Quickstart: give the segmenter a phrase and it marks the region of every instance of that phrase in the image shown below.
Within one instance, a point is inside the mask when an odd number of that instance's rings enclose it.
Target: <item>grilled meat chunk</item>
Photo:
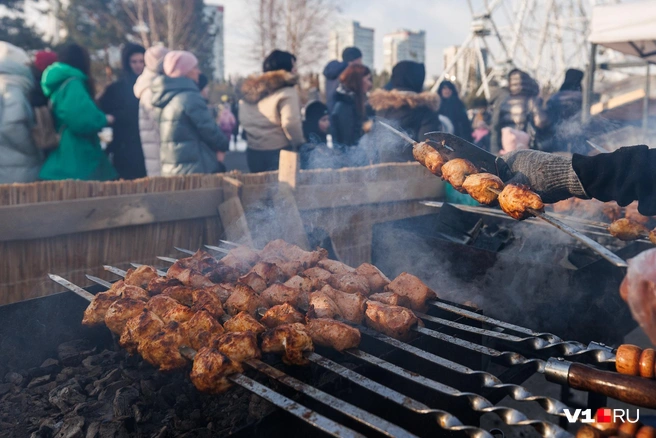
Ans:
[[[128,320],[124,330],[120,337],[119,344],[131,354],[136,354],[140,343],[146,341],[159,332],[164,329],[164,322],[154,313],[145,308],[140,314]]]
[[[333,274],[338,275],[342,275],[355,272],[355,269],[341,262],[333,260],[328,259],[324,259],[318,263],[318,267],[319,267]]]
[[[377,301],[388,305],[410,307],[410,303],[408,299],[397,294],[392,292],[383,292],[381,293],[373,294],[368,297],[369,300]]]
[[[199,350],[195,356],[190,377],[191,381],[198,390],[205,393],[218,394],[226,391],[231,385],[227,377],[233,374],[244,372],[241,364],[232,360],[215,349],[206,347]]]
[[[210,289],[195,289],[192,293],[193,304],[191,308],[192,311],[197,312],[201,310],[207,311],[211,316],[217,319],[221,318],[224,314],[222,303],[218,295]]]
[[[296,245],[290,244],[281,239],[277,239],[270,242],[266,245],[260,253],[261,260],[268,261],[282,258],[288,261],[296,261],[301,263],[305,269],[314,266],[322,259],[327,258],[327,251],[321,247],[315,251],[306,251]]]
[[[147,291],[138,286],[130,285],[125,284],[116,291],[121,298],[129,298],[138,300],[147,301],[151,298]]]
[[[266,280],[259,275],[255,271],[250,271],[245,275],[240,277],[238,281],[243,284],[247,285],[252,289],[258,294],[262,292],[268,287]]]
[[[460,158],[455,158],[444,164],[441,169],[442,173],[442,179],[449,182],[457,191],[464,193],[465,191],[463,185],[466,178],[470,175],[478,173],[478,169],[468,160]]]
[[[160,277],[152,266],[143,265],[135,269],[129,269],[126,274],[125,279],[125,284],[136,286],[141,288],[146,289],[149,283],[153,280]]]
[[[362,322],[364,316],[366,304],[366,299],[363,295],[356,293],[355,294],[347,293],[335,289],[327,285],[320,291],[330,297],[337,306],[340,314],[343,319],[350,322],[358,324]]]
[[[261,319],[261,323],[270,328],[285,324],[298,323],[303,323],[305,319],[304,316],[288,303],[274,306],[267,310]]]
[[[251,315],[248,312],[242,311],[228,320],[224,324],[224,328],[226,332],[251,332],[258,335],[264,332],[267,329]]]
[[[367,280],[369,287],[371,293],[378,293],[383,291],[384,289],[390,282],[389,278],[384,275],[377,267],[371,264],[367,263],[363,263],[356,269],[356,273],[363,277]]]
[[[220,283],[222,284],[217,284],[210,287],[205,288],[205,289],[214,293],[219,297],[220,301],[224,304],[230,296],[234,290],[234,284],[226,283]]]
[[[167,277],[177,279],[184,285],[192,287],[210,287],[214,285],[212,281],[197,270],[183,266],[182,260],[179,260],[169,268],[167,272]]]
[[[424,142],[416,144],[413,148],[413,156],[415,160],[428,169],[433,174],[437,176],[442,176],[442,167],[447,161],[436,149]]]
[[[175,286],[165,289],[162,293],[162,295],[170,297],[174,299],[180,303],[186,306],[192,306],[193,302],[193,293],[195,288],[187,286]]]
[[[539,196],[535,193],[531,191],[529,187],[523,185],[509,184],[504,187],[498,198],[501,209],[508,215],[517,220],[522,220],[531,216],[527,209],[530,208],[542,212],[544,211],[544,204]]]
[[[626,241],[636,240],[649,233],[648,229],[641,224],[626,218],[615,220],[608,228],[608,230],[611,235],[621,240]]]
[[[177,321],[179,323],[183,323],[189,320],[195,313],[189,308],[181,304],[172,298],[164,295],[159,295],[152,298],[147,302],[146,307],[157,315],[166,323],[173,321]]]
[[[114,291],[109,290],[107,291],[96,294],[84,313],[82,324],[88,326],[96,326],[104,323],[106,313],[109,308],[120,296]]]
[[[283,362],[289,365],[306,365],[310,362],[303,356],[303,352],[308,351],[314,351],[312,340],[304,325],[296,323],[297,324],[290,324],[282,325],[267,331],[262,335],[262,343],[261,347],[263,352],[272,353],[283,353]]]
[[[259,253],[255,250],[243,245],[241,245],[231,249],[228,253],[221,261],[224,262],[228,259],[228,261],[233,258],[237,260],[250,266],[255,265],[260,259]]]
[[[358,347],[361,340],[361,335],[359,330],[341,322],[330,319],[322,318],[316,319],[308,319],[306,329],[314,344],[332,348],[340,352],[349,349]]]
[[[310,278],[324,283],[328,281],[332,277],[333,273],[329,271],[318,266],[316,266],[305,270],[302,274],[303,277]],[[321,263],[328,263],[334,261],[326,259]],[[347,273],[345,270],[343,273]],[[340,261],[336,263],[341,263]]]
[[[185,344],[197,350],[203,347],[210,346],[212,339],[223,334],[224,330],[220,323],[215,319],[207,311],[201,310],[194,314],[194,316],[180,326]]]
[[[336,317],[342,318],[340,309],[334,301],[323,291],[314,292],[309,295],[309,304],[307,316],[311,318],[328,318],[332,319]]]
[[[260,294],[261,297],[269,307],[287,303],[295,307],[299,307],[299,299],[300,291],[296,289],[278,283],[272,285]]]
[[[463,184],[463,187],[469,195],[479,203],[487,205],[493,204],[498,199],[498,194],[494,193],[490,188],[495,190],[502,191],[504,187],[504,185],[501,179],[495,175],[488,173],[478,173],[467,176]]]
[[[150,295],[152,296],[160,294],[166,289],[173,286],[178,286],[183,284],[180,281],[174,278],[164,277],[158,277],[150,280],[146,288]]]
[[[123,333],[128,320],[142,313],[145,308],[146,303],[141,300],[129,298],[120,298],[110,305],[105,315],[105,323],[111,331],[119,335]]]
[[[427,308],[426,301],[437,297],[436,293],[432,290],[418,278],[416,276],[403,272],[390,283],[386,288],[387,291],[395,293],[405,298],[409,301],[411,309],[424,312]]]
[[[251,332],[231,332],[222,335],[216,338],[212,342],[212,347],[228,357],[232,360],[238,362],[243,362],[248,360],[261,358],[261,352],[258,347],[257,338],[255,334]]]
[[[234,282],[238,280],[238,278],[244,273],[238,269],[224,264],[220,262],[211,270],[203,275],[213,283]],[[249,267],[247,265],[246,270],[247,271]]]
[[[313,278],[300,276],[301,275],[295,275],[285,282],[284,285],[304,292],[308,293],[321,288],[326,284],[318,280]]]
[[[154,366],[158,367],[160,371],[170,371],[175,369],[184,368],[188,361],[181,355],[179,350],[180,346],[184,345],[184,338],[180,326],[177,322],[173,321],[166,324],[163,330],[148,339],[144,340],[139,343],[138,350],[142,357],[149,363]]]
[[[258,295],[248,286],[241,284],[236,284],[233,292],[225,303],[225,309],[229,315],[235,315],[241,311],[245,311],[254,316],[257,312],[258,308],[267,308],[266,304],[262,298]]]
[[[419,321],[412,311],[406,308],[398,306],[391,306],[374,301],[368,301],[365,316],[366,325],[377,331],[385,334],[391,337],[402,340],[408,340],[411,336],[411,330]]]
[[[369,295],[370,292],[369,285],[367,278],[356,273],[348,273],[339,275],[335,274],[328,279],[328,284],[337,289],[344,292],[354,294],[361,294],[365,296]]]
[[[263,262],[259,262],[255,265],[254,265],[251,271],[263,278],[268,286],[277,283],[281,283],[287,280],[288,278],[280,267],[273,263]]]

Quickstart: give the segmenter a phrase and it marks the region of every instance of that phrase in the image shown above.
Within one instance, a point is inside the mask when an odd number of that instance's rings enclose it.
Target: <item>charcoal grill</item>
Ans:
[[[481,416],[493,413],[510,431],[530,426],[544,437],[571,437],[573,432],[566,430],[562,410],[568,406],[554,398],[534,394],[520,384],[535,372],[538,361],[557,354],[572,360],[590,362],[601,368],[608,368],[614,354],[602,345],[587,346],[577,342],[565,341],[552,334],[540,333],[486,317],[478,310],[443,300],[436,300],[422,317],[426,325],[412,342],[404,343],[360,326],[363,340],[359,349],[340,354],[317,347],[317,352],[307,355],[312,364],[309,368],[285,367],[273,356],[249,363],[245,374],[232,378],[235,383],[274,404],[280,408],[256,422],[230,431],[234,436],[306,436],[310,434],[334,436],[454,436],[493,437],[492,433],[480,427]],[[77,338],[83,338],[98,349],[117,349],[107,329],[88,329],[80,325],[82,313],[88,302],[71,292],[0,307],[0,320],[5,321],[0,328],[0,371],[29,370],[25,376],[35,375],[32,370],[45,359],[53,356],[56,344]],[[505,371],[495,374],[484,371],[490,361],[505,367]],[[509,396],[520,409],[504,406],[501,400]],[[529,418],[522,407],[530,407],[541,412]],[[103,285],[87,289],[91,294],[105,289]],[[589,403],[604,404],[603,398],[595,397]],[[230,397],[230,393],[211,397]],[[125,272],[112,268],[119,275]]]

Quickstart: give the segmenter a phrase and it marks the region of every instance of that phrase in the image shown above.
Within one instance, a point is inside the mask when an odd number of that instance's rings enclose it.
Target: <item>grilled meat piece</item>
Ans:
[[[109,308],[120,296],[114,291],[109,290],[107,291],[96,294],[84,313],[82,324],[88,326],[96,326],[104,323],[106,313]]]
[[[504,187],[498,198],[501,209],[508,215],[517,220],[522,220],[532,215],[526,210],[529,208],[542,212],[544,211],[544,204],[539,195],[531,191],[529,187],[523,185],[509,184]]]
[[[143,265],[135,269],[129,269],[126,274],[125,279],[125,284],[136,286],[141,288],[146,289],[151,280],[153,280],[160,277],[152,266]]]
[[[127,321],[132,318],[139,315],[145,309],[146,303],[141,300],[129,298],[120,298],[110,305],[105,315],[105,323],[110,330],[116,334],[121,335],[125,328]]]
[[[166,289],[162,292],[162,295],[170,297],[174,299],[180,303],[186,306],[192,306],[193,302],[193,292],[196,289],[188,286],[174,286]]]
[[[478,169],[468,160],[460,158],[455,158],[444,164],[441,169],[442,173],[442,179],[449,182],[453,187],[453,188],[462,193],[465,193],[463,186],[465,179],[470,175],[478,173]]]
[[[242,311],[225,322],[223,326],[226,332],[253,332],[256,336],[264,332],[267,329],[251,315],[244,311]]]
[[[328,281],[329,285],[343,292],[354,294],[361,294],[365,296],[369,295],[370,292],[369,285],[367,278],[356,273],[348,273],[344,274],[331,276]]]
[[[166,324],[163,330],[159,332],[150,338],[140,341],[138,351],[145,360],[152,365],[158,367],[160,371],[170,371],[175,369],[184,368],[188,361],[181,355],[179,349],[184,343],[184,338],[180,326],[177,322],[173,321]]]
[[[190,346],[197,350],[203,347],[210,346],[212,339],[223,334],[224,330],[220,323],[210,315],[207,311],[202,310],[195,313],[193,317],[186,322],[180,325],[185,345]]]
[[[305,270],[302,274],[303,277],[310,278],[324,283],[328,281],[328,279],[334,274],[330,271],[317,266]],[[334,261],[327,259],[321,262],[325,264],[329,264]],[[345,269],[342,273],[349,273]],[[330,265],[336,268],[339,267],[336,265]],[[338,263],[342,262],[335,262]]]
[[[356,269],[356,273],[363,277],[367,280],[369,287],[371,293],[378,293],[383,291],[384,289],[390,282],[389,278],[384,275],[377,267],[371,264],[367,263],[363,263]]]
[[[416,276],[403,272],[390,283],[386,288],[387,291],[395,293],[405,298],[409,301],[411,309],[424,312],[427,308],[426,301],[437,297],[436,293],[432,290],[418,278]]]
[[[303,352],[308,351],[314,351],[312,340],[303,324],[296,323],[290,324],[282,325],[267,331],[262,335],[262,351],[268,353],[283,353],[283,363],[290,365],[306,365],[310,362],[303,356]]]
[[[436,149],[424,142],[416,144],[413,148],[413,156],[415,160],[428,169],[433,174],[437,176],[442,176],[442,167],[447,161]]]
[[[397,294],[392,292],[383,292],[381,293],[373,294],[368,297],[369,300],[377,301],[388,305],[408,307],[411,305],[408,299]]]
[[[233,267],[224,264],[220,262],[212,270],[204,274],[204,276],[214,283],[235,282],[243,273],[242,271]],[[249,267],[245,270],[247,271]]]
[[[166,323],[173,321],[177,321],[179,323],[184,323],[193,317],[194,313],[191,309],[181,304],[169,296],[161,295],[157,295],[149,300],[146,305],[147,308],[158,316]]]
[[[321,281],[313,278],[300,276],[301,275],[295,275],[285,282],[284,285],[304,292],[309,293],[315,290],[319,289],[326,284]]]
[[[467,176],[463,184],[464,189],[473,199],[482,204],[489,205],[494,203],[497,199],[499,195],[488,189],[490,188],[498,191],[502,191],[504,187],[504,184],[500,178],[495,175],[488,173],[478,173]]]
[[[116,293],[122,298],[128,298],[140,300],[147,301],[151,298],[147,291],[137,286],[124,284],[123,286],[117,289]]]
[[[232,360],[213,348],[202,348],[195,356],[190,377],[191,381],[198,390],[205,393],[218,394],[226,391],[231,385],[227,377],[233,374],[244,372],[241,364]]]
[[[289,277],[285,275],[282,269],[273,263],[263,262],[259,262],[255,265],[254,265],[251,271],[255,273],[265,280],[267,286],[277,283],[281,283],[287,280]]]
[[[225,263],[227,258],[229,260],[234,259],[251,266],[255,265],[260,259],[259,253],[255,250],[243,245],[240,245],[230,250],[226,256],[220,260]]]
[[[183,285],[180,281],[174,278],[164,277],[158,277],[150,280],[146,288],[150,295],[152,296],[160,294],[169,287]]]
[[[332,348],[340,352],[349,349],[358,347],[361,340],[361,335],[359,330],[341,322],[330,319],[322,318],[316,319],[308,319],[306,329],[314,344]]]
[[[337,305],[340,314],[343,319],[350,322],[358,324],[362,322],[364,316],[366,304],[366,298],[362,295],[357,293],[353,294],[340,291],[333,288],[328,285],[321,289],[321,292],[327,295]]]
[[[608,230],[611,235],[621,240],[626,241],[636,240],[649,233],[648,229],[641,224],[626,218],[616,220],[609,225]]]
[[[258,294],[264,291],[268,287],[266,280],[259,275],[255,271],[250,271],[245,275],[239,278],[239,282],[244,284],[248,286],[252,289]]]
[[[224,314],[224,312],[220,298],[215,292],[209,289],[195,289],[192,293],[193,304],[191,308],[192,311],[197,312],[201,310],[207,311],[211,316],[217,319],[221,318]]]
[[[188,268],[183,265],[182,259],[173,264],[167,271],[167,277],[177,279],[184,285],[192,287],[210,287],[214,285],[213,282],[199,271],[192,268]]]
[[[226,283],[220,283],[222,284],[217,284],[210,287],[205,288],[205,289],[214,293],[218,296],[222,303],[225,303],[230,296],[234,290],[234,284]]]
[[[119,344],[131,354],[137,353],[139,344],[144,341],[146,341],[164,328],[164,322],[154,313],[145,308],[140,314],[130,319],[126,322],[125,329],[120,337]]]
[[[402,340],[408,340],[411,336],[411,330],[419,321],[412,311],[404,307],[387,305],[371,300],[367,302],[365,317],[366,325],[377,331],[385,334],[391,337]]]
[[[261,297],[269,307],[287,303],[295,307],[299,307],[299,299],[300,291],[296,289],[278,283],[272,285],[260,294]]]
[[[305,320],[304,316],[288,303],[274,306],[267,310],[261,319],[261,323],[270,328],[285,324],[298,323],[303,323]]]
[[[307,316],[311,318],[328,318],[332,319],[336,317],[342,318],[340,309],[334,301],[323,291],[314,292],[309,295],[309,304]]]
[[[208,273],[216,268],[219,263],[212,255],[205,251],[199,249],[193,256],[180,260],[186,268],[190,268],[204,274]]]
[[[255,334],[251,332],[231,332],[222,335],[212,341],[212,347],[236,362],[243,362],[248,360],[261,358],[261,352],[258,347],[257,338]]]
[[[245,311],[254,316],[257,312],[258,308],[267,308],[266,304],[262,298],[258,295],[248,286],[241,284],[236,284],[233,292],[225,303],[225,309],[229,315],[235,315],[241,311]]]
[[[296,261],[301,263],[305,269],[316,265],[321,260],[327,257],[327,252],[324,248],[319,248],[315,251],[306,251],[296,245],[290,244],[281,239],[277,239],[270,242],[266,245],[260,253],[261,260],[268,261],[282,258],[288,261]]]
[[[327,259],[319,261],[318,266],[321,268],[333,274],[339,275],[343,275],[349,273],[354,273],[355,269],[341,262],[333,260]]]

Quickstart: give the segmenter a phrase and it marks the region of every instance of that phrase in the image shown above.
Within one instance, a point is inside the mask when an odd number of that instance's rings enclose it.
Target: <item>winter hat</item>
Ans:
[[[356,47],[348,47],[343,50],[342,55],[342,60],[345,62],[351,62],[357,59],[362,58],[362,52]]]
[[[288,52],[278,50],[274,50],[266,58],[263,63],[263,72],[275,71],[280,70],[284,70],[288,72],[292,71],[296,57],[292,54]]]
[[[304,113],[303,128],[304,136],[309,140],[314,136],[321,142],[326,142],[326,134],[320,131],[319,126],[319,121],[323,116],[328,115],[327,106],[320,101],[312,101],[305,108]]]
[[[131,43],[127,43],[123,48],[121,56],[123,68],[124,72],[134,76],[134,73],[130,65],[130,58],[135,54],[144,54],[146,50],[143,46],[136,44]]]
[[[445,80],[440,83],[440,84],[436,93],[442,97],[441,93],[444,88],[449,88],[452,92],[453,96],[451,97],[458,97],[458,93],[457,89],[453,83],[449,81]]]
[[[34,66],[36,67],[39,72],[43,72],[46,68],[52,64],[57,61],[57,53],[50,51],[38,51],[35,56]]]
[[[419,63],[412,61],[402,61],[393,66],[391,81],[393,89],[407,90],[419,93],[423,90],[423,86],[425,78],[425,67],[423,63]]]
[[[162,63],[165,56],[169,52],[168,48],[161,45],[151,47],[145,51],[144,59],[146,68],[153,72],[157,72],[159,65]]]
[[[0,41],[0,61],[11,61],[21,65],[28,66],[31,62],[29,57],[26,52],[22,49],[14,45],[4,41]]]
[[[198,61],[194,54],[187,51],[169,51],[164,58],[163,67],[164,73],[168,76],[173,78],[184,77],[198,65]]]
[[[584,76],[584,72],[580,70],[576,69],[568,69],[566,72],[564,81],[559,91],[573,90],[574,91],[582,91],[581,83]]]

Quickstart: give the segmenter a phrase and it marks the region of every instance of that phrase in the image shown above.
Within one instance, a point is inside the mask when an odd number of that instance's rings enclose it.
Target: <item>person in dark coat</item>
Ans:
[[[330,149],[327,145],[327,135],[330,130],[330,119],[326,105],[320,101],[316,100],[307,104],[304,109],[303,130],[304,136],[308,142],[300,148],[300,160],[302,169],[333,168],[337,168],[341,167],[341,155],[334,149]]]
[[[346,47],[342,53],[342,62],[335,60],[329,62],[324,69],[323,74],[325,77],[325,85],[326,103],[329,113],[331,113],[335,102],[334,97],[340,82],[339,77],[347,67],[353,64],[362,64],[362,52],[356,47]]]
[[[441,99],[439,113],[449,119],[454,127],[454,134],[459,137],[471,142],[472,140],[472,126],[467,114],[465,106],[459,97],[457,89],[453,83],[445,80],[440,83],[437,92]]]
[[[432,131],[443,131],[442,124],[439,119],[440,98],[436,93],[428,91],[422,93],[425,76],[425,69],[424,64],[408,61],[401,61],[393,69],[390,83],[391,89],[377,89],[370,93],[369,103],[375,112],[376,118],[390,123],[403,131],[416,141],[421,141],[426,138],[425,134]],[[374,128],[367,134],[367,143],[378,149],[380,155],[378,159],[382,162],[399,161],[413,161],[412,147],[383,128],[374,124]]]
[[[585,138],[580,117],[582,108],[582,88],[581,83],[585,74],[580,70],[574,69],[568,69],[566,73],[564,81],[559,91],[552,96],[547,102],[546,106],[546,110],[550,123],[549,133],[551,137],[547,147],[540,149],[549,152],[569,151],[570,152],[581,152],[586,149],[584,144]]]
[[[371,71],[365,65],[355,64],[346,68],[340,76],[340,84],[335,93],[335,104],[330,115],[331,134],[334,144],[340,147],[356,146],[363,133],[363,124],[366,120],[366,104],[367,94],[372,87]]]
[[[499,104],[495,102],[492,120],[492,129],[494,133],[491,138],[496,142],[491,144],[491,152],[497,153],[502,149],[501,140],[501,131],[505,126],[521,131],[527,132],[531,138],[531,146],[535,147],[535,132],[548,127],[548,117],[542,106],[542,100],[539,96],[539,87],[536,81],[523,71],[515,69],[509,73],[509,93]]]
[[[143,71],[145,67],[144,58],[145,49],[141,46],[128,43],[122,50],[122,64],[123,70],[119,79],[107,87],[98,102],[102,111],[113,116],[115,120],[113,127],[113,140],[107,148],[107,152],[113,154],[113,164],[122,179],[134,179],[146,176],[145,160],[140,139],[139,124],[139,101],[134,94],[133,87],[138,77]]]

